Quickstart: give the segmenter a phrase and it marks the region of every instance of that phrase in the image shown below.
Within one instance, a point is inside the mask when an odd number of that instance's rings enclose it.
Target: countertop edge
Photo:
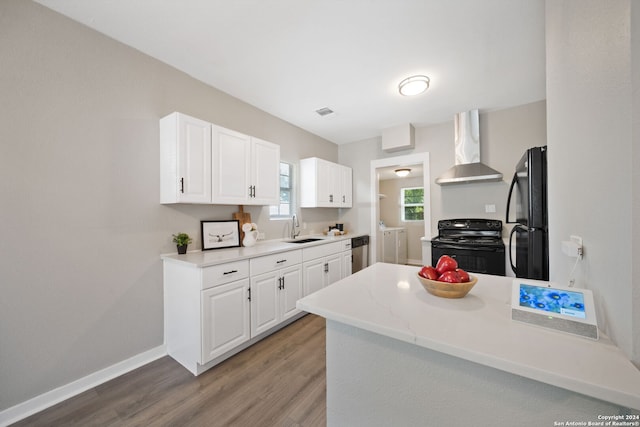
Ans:
[[[626,382],[617,389],[614,381],[597,385],[592,379],[582,379],[577,375],[568,375],[560,371],[550,371],[542,363],[538,366],[530,361],[511,360],[502,356],[500,351],[494,354],[478,349],[461,347],[458,343],[447,343],[440,340],[418,335],[409,331],[390,325],[386,327],[380,322],[363,319],[339,310],[335,310],[330,306],[323,307],[322,302],[312,294],[298,301],[297,308],[324,317],[329,320],[337,322],[428,349],[516,375],[558,387],[632,409],[640,410],[640,370],[626,357],[622,351],[605,336],[597,342],[604,350],[612,365],[616,366],[622,376],[630,377],[630,382]],[[639,386],[638,391],[634,387],[637,382]],[[331,286],[340,286],[339,282]]]
[[[260,241],[254,246],[250,247],[238,247],[203,251],[199,250],[190,251],[185,254],[180,255],[176,253],[171,253],[161,254],[160,257],[163,261],[171,262],[193,267],[202,268],[236,261],[247,260],[258,257],[312,247],[348,240],[357,237],[368,235],[367,233],[355,233],[339,236],[312,235],[298,236],[298,239],[309,238],[320,238],[323,240],[301,244],[285,242],[289,239],[276,239]],[[207,256],[214,259],[204,260]]]

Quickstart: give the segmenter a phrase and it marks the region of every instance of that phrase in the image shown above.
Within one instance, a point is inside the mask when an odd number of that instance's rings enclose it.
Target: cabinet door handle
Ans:
[[[279,260],[275,263],[279,264],[283,263],[287,261],[286,259],[281,259],[283,260]]]
[[[252,186],[249,186],[248,188],[249,192],[248,197],[252,197]]]
[[[248,300],[251,301],[251,288],[248,288]]]
[[[346,202],[346,197],[344,194],[342,197],[342,201],[343,203]]]
[[[281,279],[281,290],[284,290],[285,288],[285,279],[283,276]]]
[[[223,272],[223,275],[226,275],[236,273],[239,271],[235,270],[230,270],[232,271]]]
[[[332,204],[333,202],[333,196],[331,193],[329,196],[329,200]]]
[[[180,190],[181,193],[184,193],[184,177],[181,177],[180,182],[181,187]]]
[[[330,264],[326,263],[324,265],[324,272],[327,273],[329,272],[329,265]]]

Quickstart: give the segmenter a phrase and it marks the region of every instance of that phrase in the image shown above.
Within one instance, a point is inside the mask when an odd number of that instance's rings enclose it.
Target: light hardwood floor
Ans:
[[[197,377],[167,356],[99,386],[19,422],[13,426],[238,426],[326,426],[325,333],[325,319],[312,315],[308,315]]]

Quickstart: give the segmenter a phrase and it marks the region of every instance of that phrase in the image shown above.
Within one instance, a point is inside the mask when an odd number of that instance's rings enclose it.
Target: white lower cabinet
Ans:
[[[384,263],[407,264],[407,255],[408,250],[407,245],[407,233],[405,228],[397,228],[388,228],[382,231],[382,259]]]
[[[300,312],[295,306],[298,299],[302,297],[302,250],[295,250],[286,252],[254,258],[250,260],[251,280],[251,336],[254,337],[276,326]]]
[[[164,299],[165,343],[168,354],[197,376],[209,367],[205,365],[220,356],[250,341],[249,260],[242,260],[213,266],[201,268],[184,263],[164,262],[163,266],[164,280]]]
[[[340,242],[332,243],[303,249],[303,273],[304,295],[308,295],[336,282],[343,277],[342,268],[343,265],[342,246]]]
[[[300,312],[296,307],[296,301],[302,297],[302,281],[301,266],[297,265],[289,268],[262,274],[251,278],[251,336],[257,336]]]
[[[250,339],[250,329],[249,324],[250,318],[249,279],[246,279],[215,287],[202,291],[201,303],[202,317],[202,349],[201,362],[206,363],[242,344]]]
[[[353,263],[352,250],[351,239],[349,239],[342,242],[341,241],[342,249],[341,255],[342,259],[342,279],[352,274],[352,261]]]
[[[199,375],[216,364],[258,341],[270,333],[284,326],[305,314],[296,308],[296,302],[302,297],[323,288],[351,274],[351,239],[298,249],[205,267],[185,262],[167,261],[163,262],[164,284],[165,344],[169,355],[184,366],[195,375]]]

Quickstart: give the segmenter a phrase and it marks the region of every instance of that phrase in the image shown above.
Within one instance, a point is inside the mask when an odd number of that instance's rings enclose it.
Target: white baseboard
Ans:
[[[0,427],[4,427],[16,422],[94,387],[167,355],[166,347],[162,345],[137,355],[79,379],[70,383],[47,392],[12,407],[6,409],[0,412]]]

